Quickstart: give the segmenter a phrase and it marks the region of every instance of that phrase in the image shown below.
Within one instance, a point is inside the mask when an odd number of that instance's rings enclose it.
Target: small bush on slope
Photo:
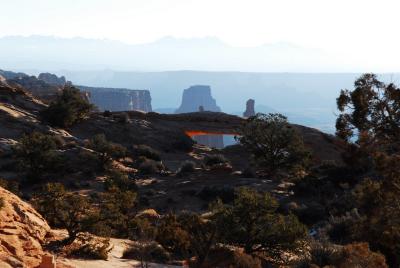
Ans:
[[[88,116],[90,112],[94,109],[94,106],[87,101],[82,95],[79,89],[75,88],[71,86],[66,86],[63,90],[60,96],[45,109],[41,113],[42,117],[53,126],[60,127],[70,127],[76,123],[81,121]]]
[[[55,167],[58,162],[58,158],[56,152],[57,147],[55,138],[52,136],[44,134],[37,132],[33,132],[28,135],[24,135],[14,147],[15,156],[19,162],[22,171],[26,171],[29,178],[35,181],[39,180],[40,176],[46,172],[50,170],[55,169]]]

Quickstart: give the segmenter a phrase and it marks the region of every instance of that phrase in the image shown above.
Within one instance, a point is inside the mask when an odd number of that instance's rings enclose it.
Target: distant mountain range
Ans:
[[[184,70],[230,71],[285,72],[312,72],[350,70],[350,66],[344,62],[339,62],[338,58],[317,49],[306,48],[293,44],[281,42],[254,47],[233,47],[214,37],[183,39],[166,37],[151,43],[131,45],[117,41],[79,38],[61,38],[49,36],[9,36],[0,38],[0,57],[1,67],[5,69],[19,69],[25,71],[32,69],[51,71],[63,69],[76,70],[98,70],[103,69],[149,71]]]

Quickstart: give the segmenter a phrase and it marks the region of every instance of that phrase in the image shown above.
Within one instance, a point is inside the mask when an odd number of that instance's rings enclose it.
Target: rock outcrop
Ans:
[[[0,75],[3,77],[8,80],[9,79],[15,79],[13,78],[28,76],[27,74],[19,72],[18,73],[16,72],[1,70],[0,68]]]
[[[2,78],[1,84],[10,86],[15,87],[21,87],[30,92],[33,96],[41,99],[48,102],[55,99],[55,98],[61,91],[66,82],[64,77],[59,78],[55,75],[50,74],[48,73],[39,75],[40,79],[34,76],[30,76],[24,73],[20,73],[0,70],[0,75]],[[47,82],[50,81],[51,83]]]
[[[135,110],[147,112],[152,112],[151,100],[151,96],[149,90],[135,90],[120,88],[101,88],[82,86],[76,86],[81,90],[89,93],[89,98],[90,102],[97,106],[101,111],[109,110],[110,111],[131,111]]]
[[[219,112],[222,110],[217,106],[216,101],[211,94],[211,90],[210,86],[200,85],[196,85],[184,90],[182,98],[182,102],[179,108],[174,113],[182,113],[195,112],[199,111],[199,107],[202,106],[204,111],[208,111]]]
[[[44,253],[41,245],[46,235],[50,230],[49,226],[42,216],[32,208],[32,206],[23,201],[15,195],[8,191],[0,187],[0,197],[2,200],[3,205],[0,209],[0,267],[37,267],[41,262],[41,257]]]
[[[250,117],[255,116],[255,100],[251,99],[249,99],[246,103],[246,109],[244,113],[243,112],[243,117],[247,118]]]
[[[20,76],[12,79],[7,80],[8,84],[13,86],[18,85],[29,91],[34,96],[41,99],[41,100],[48,101],[54,100],[62,90],[62,88],[58,86],[54,85],[51,85],[42,80],[40,80],[34,76]]]
[[[40,73],[38,77],[38,79],[44,81],[49,84],[52,85],[59,86],[63,86],[67,84],[71,84],[71,82],[67,81],[64,76],[58,77],[57,75],[49,73]]]

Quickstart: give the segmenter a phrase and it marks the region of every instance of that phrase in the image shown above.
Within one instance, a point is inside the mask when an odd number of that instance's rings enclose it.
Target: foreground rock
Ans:
[[[10,192],[0,187],[0,198],[3,199],[3,205],[0,209],[0,267],[37,267],[41,262],[42,256],[44,253],[41,245],[50,228],[45,219],[28,204]]]

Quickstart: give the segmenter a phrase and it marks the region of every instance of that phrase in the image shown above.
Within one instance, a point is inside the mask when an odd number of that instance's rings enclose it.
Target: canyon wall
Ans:
[[[76,86],[81,90],[89,93],[89,98],[90,102],[97,106],[100,111],[110,110],[108,111],[128,111],[137,110],[146,112],[150,112],[152,111],[150,91],[146,90],[134,90],[119,88],[104,88],[98,87]]]

